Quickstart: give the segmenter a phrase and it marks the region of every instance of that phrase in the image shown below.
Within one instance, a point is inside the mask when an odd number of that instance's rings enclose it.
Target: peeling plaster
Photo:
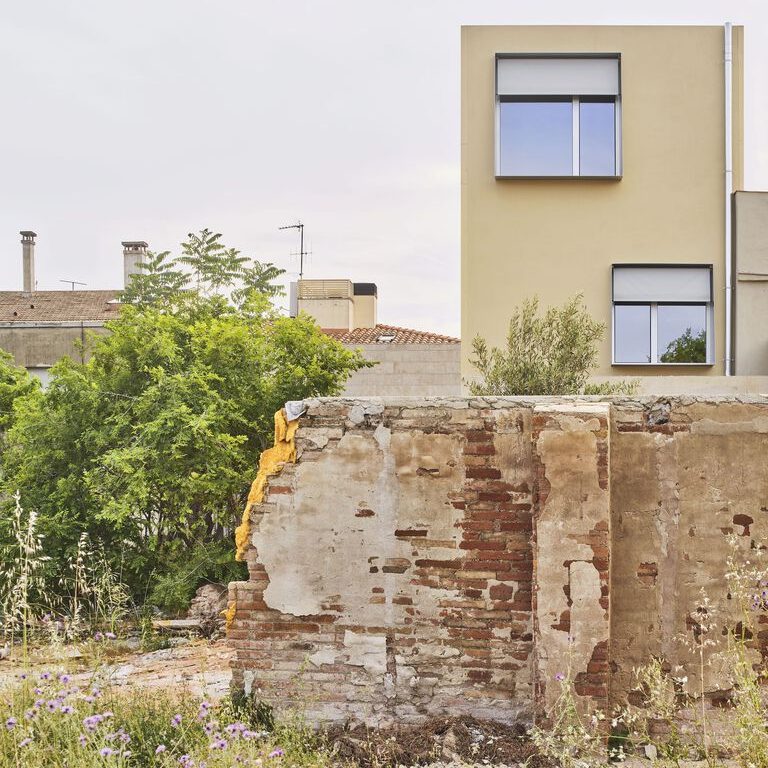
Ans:
[[[449,495],[461,487],[463,468],[460,439],[457,435],[426,434],[419,431],[394,433],[380,424],[373,433],[346,433],[334,448],[327,447],[316,461],[297,464],[293,478],[295,493],[277,496],[273,509],[264,515],[253,534],[253,544],[271,580],[263,595],[267,606],[283,613],[299,616],[319,615],[336,594],[344,596],[340,620],[354,624],[386,625],[395,621],[402,608],[392,602],[399,593],[411,595],[416,605],[425,590],[409,584],[416,543],[394,536],[397,529],[428,528],[430,540],[452,542],[454,546],[430,547],[430,558],[455,558],[460,532],[455,525],[461,514],[450,506]],[[438,591],[432,589],[420,609],[423,614],[438,614]],[[340,569],[327,568],[329,557],[346,565]],[[359,516],[359,509],[366,509],[374,514]],[[446,589],[442,595],[447,599],[455,595]],[[426,463],[429,474],[418,473]],[[383,589],[376,598],[373,589]]]

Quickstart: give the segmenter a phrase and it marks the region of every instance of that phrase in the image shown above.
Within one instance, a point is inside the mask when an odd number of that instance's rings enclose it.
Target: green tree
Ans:
[[[470,362],[479,373],[479,378],[467,382],[470,392],[475,395],[513,396],[518,395],[557,395],[583,393],[593,389],[596,395],[630,391],[634,386],[626,383],[593,387],[586,382],[597,361],[597,346],[604,336],[604,325],[594,320],[587,311],[582,295],[577,295],[560,307],[550,307],[542,316],[539,311],[539,301],[537,297],[526,300],[512,314],[504,348],[489,347],[486,341],[478,335],[473,341]]]
[[[188,283],[189,277],[186,273],[176,267],[175,263],[170,257],[170,252],[166,251],[157,254],[150,252],[146,262],[139,264],[140,271],[132,275],[129,283],[121,294],[120,298],[121,302],[137,305],[143,305],[169,301],[181,291]]]
[[[240,255],[240,250],[228,248],[221,243],[221,235],[204,228],[199,234],[190,233],[187,240],[182,245],[182,254],[177,260],[178,264],[189,267],[192,273],[192,278],[198,291],[205,293],[214,293],[225,287],[231,287],[243,274],[247,268],[248,258]]]
[[[349,374],[368,363],[322,332],[309,317],[287,318],[272,307],[263,285],[244,287],[234,282],[234,271],[200,266],[201,290],[159,291],[155,302],[137,293],[135,304],[124,304],[118,318],[107,325],[110,333],[92,338],[87,363],[64,359],[54,366],[47,390],[17,397],[16,420],[8,432],[0,493],[20,489],[23,506],[39,511],[39,524],[55,566],[73,554],[83,531],[102,545],[139,596],[147,587],[147,578],[167,577],[208,547],[210,561],[220,561],[222,549],[232,550],[231,536],[255,472],[259,452],[272,442],[273,414],[288,400],[340,393]],[[236,286],[245,291],[238,306],[227,298]]]
[[[28,373],[24,368],[15,365],[11,354],[0,349],[0,434],[12,424],[13,418],[13,403],[22,396],[38,390],[39,386],[39,381]]]
[[[706,363],[706,336],[703,328],[698,334],[694,335],[690,326],[678,337],[669,343],[666,350],[660,357],[660,361],[664,363]]]

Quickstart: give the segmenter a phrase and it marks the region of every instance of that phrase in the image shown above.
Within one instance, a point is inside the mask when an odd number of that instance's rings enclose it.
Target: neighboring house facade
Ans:
[[[0,291],[0,348],[12,354],[16,363],[41,379],[44,384],[48,382],[48,370],[63,356],[82,359],[87,332],[104,332],[104,323],[116,317],[119,311],[119,290],[82,290],[36,291],[35,270],[36,233],[22,230],[23,291]],[[122,243],[126,284],[146,257],[148,243],[141,241],[126,241]]]
[[[367,359],[376,363],[373,367],[359,370],[348,379],[344,394],[353,396],[455,396],[461,392],[460,365],[461,345],[458,338],[377,323],[377,286],[372,283],[354,283],[348,280],[300,280],[290,286],[290,303],[292,317],[302,311],[314,318],[327,334],[333,336],[348,348],[361,350]]]
[[[494,346],[503,344],[512,310],[536,294],[544,306],[560,304],[580,292],[591,315],[606,325],[596,374],[626,376],[768,374],[768,321],[756,328],[750,312],[768,320],[768,273],[766,200],[762,193],[731,194],[743,188],[743,27],[720,26],[469,26],[462,29],[462,375],[471,377],[471,341],[479,334]]]

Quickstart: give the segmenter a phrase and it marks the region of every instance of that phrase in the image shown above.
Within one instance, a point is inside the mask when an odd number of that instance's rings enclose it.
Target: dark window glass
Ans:
[[[601,100],[595,101],[581,100],[580,105],[579,141],[580,147],[580,175],[595,176],[616,175],[615,146],[615,105],[613,101]]]
[[[706,363],[706,307],[701,305],[659,305],[657,309],[657,345],[660,363]]]
[[[543,176],[569,176],[573,174],[573,142],[572,103],[570,99],[565,101],[505,101],[500,103],[500,175]]]
[[[616,305],[614,311],[614,325],[615,363],[651,363],[650,305]]]

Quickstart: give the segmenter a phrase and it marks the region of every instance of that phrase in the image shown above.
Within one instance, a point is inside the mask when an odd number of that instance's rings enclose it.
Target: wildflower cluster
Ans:
[[[83,768],[122,768],[152,766],[160,768],[230,768],[235,765],[256,768],[288,768],[293,765],[328,767],[331,761],[307,734],[289,731],[271,732],[255,727],[248,717],[238,718],[233,706],[176,697],[160,691],[151,697],[137,693],[116,695],[108,685],[100,687],[91,680],[85,683],[64,672],[45,671],[39,674],[20,673],[13,685],[0,696],[0,768],[49,768],[51,754],[57,755],[55,764]]]

